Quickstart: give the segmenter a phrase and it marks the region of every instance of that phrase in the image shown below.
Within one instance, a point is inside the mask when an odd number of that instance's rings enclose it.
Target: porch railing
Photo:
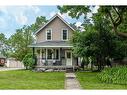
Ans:
[[[48,60],[40,58],[37,58],[37,65],[42,66],[64,66],[61,62],[56,60],[57,59]]]

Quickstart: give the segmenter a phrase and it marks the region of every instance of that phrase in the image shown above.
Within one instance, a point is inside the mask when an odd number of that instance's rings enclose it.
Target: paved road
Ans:
[[[0,67],[0,71],[7,71],[12,70],[16,70],[25,69],[23,68],[12,68]]]
[[[69,90],[74,89],[81,89],[81,87],[78,80],[77,81],[76,77],[74,73],[66,73],[65,87],[65,89],[71,89]]]

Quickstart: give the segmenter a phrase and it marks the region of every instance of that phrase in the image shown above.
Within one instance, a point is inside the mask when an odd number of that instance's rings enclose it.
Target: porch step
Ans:
[[[73,72],[74,71],[73,68],[66,68],[66,72],[69,73]]]

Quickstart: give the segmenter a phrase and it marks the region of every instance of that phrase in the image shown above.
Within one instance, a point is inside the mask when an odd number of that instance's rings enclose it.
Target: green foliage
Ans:
[[[48,20],[45,19],[47,18],[43,16],[39,16],[38,18],[37,16],[35,23],[31,25],[31,29],[34,33],[35,32],[45,24]]]
[[[0,53],[6,57],[8,57],[8,56],[7,52],[9,48],[8,44],[8,40],[3,33],[0,33],[0,43],[2,43],[2,45],[0,45]]]
[[[127,57],[127,47],[126,49],[127,45],[127,41],[117,40],[116,43],[115,50],[113,56],[114,59],[124,59],[122,58]]]
[[[32,31],[31,32],[30,27],[26,26],[22,27],[24,28],[18,29],[17,28],[16,33],[9,38],[9,46],[10,44],[12,51],[11,49],[12,53],[11,51],[11,57],[13,57],[21,61],[22,61],[22,60],[26,54],[31,52],[31,49],[27,46],[29,45],[33,42],[34,38],[33,40]]]
[[[61,6],[63,7],[59,6],[57,8],[59,9],[61,13],[67,13],[73,18],[77,18],[77,19],[83,14],[86,16],[88,12],[92,11],[90,10],[90,6],[76,6],[70,5],[72,6]],[[68,11],[69,11],[69,12],[68,13]]]
[[[105,83],[100,81],[97,76],[100,72],[76,72],[76,77],[80,83],[83,89],[87,90],[91,89],[89,90],[98,90],[96,89],[101,90],[112,90],[110,89],[114,90],[113,89],[115,90],[118,89],[116,90],[120,89],[118,90],[122,89],[120,90],[125,89],[126,90],[127,89],[127,85],[115,84],[110,83],[109,85],[109,83]]]
[[[24,56],[26,57],[23,58],[24,67],[25,65],[26,69],[33,69],[36,64],[35,59],[32,58],[32,54],[28,54]]]
[[[118,84],[127,84],[127,67],[125,66],[123,67],[119,67],[107,68],[103,70],[99,75],[98,73],[98,79],[105,83],[109,83]]]
[[[127,13],[127,7],[125,6],[100,6],[99,11],[98,13],[103,15],[101,16],[105,16],[107,19],[108,20],[111,22],[109,23],[112,27],[113,30],[118,36],[127,38],[126,27]]]
[[[42,16],[41,16],[36,18],[36,22],[33,24],[29,26],[24,26],[20,29],[17,29],[15,34],[11,36],[8,40],[9,46],[11,46],[11,47],[10,51],[8,55],[10,55],[10,57],[13,57],[17,59],[18,60],[22,61],[25,56],[26,54],[27,56],[27,54],[32,52],[32,49],[27,46],[31,44],[35,41],[33,34],[35,32],[42,26],[47,22],[46,18]]]

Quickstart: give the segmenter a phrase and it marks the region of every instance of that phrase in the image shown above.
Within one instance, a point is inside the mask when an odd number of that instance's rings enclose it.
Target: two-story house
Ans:
[[[36,30],[35,36],[36,34],[36,43],[34,44],[29,45],[29,47],[33,48],[33,54],[37,56],[37,66],[60,66],[69,67],[73,67],[77,66],[78,58],[74,57],[72,53],[72,47],[74,47],[70,44],[69,40],[73,34],[74,30],[75,31],[63,18],[59,15],[57,14],[51,18],[48,22],[37,31]]]

